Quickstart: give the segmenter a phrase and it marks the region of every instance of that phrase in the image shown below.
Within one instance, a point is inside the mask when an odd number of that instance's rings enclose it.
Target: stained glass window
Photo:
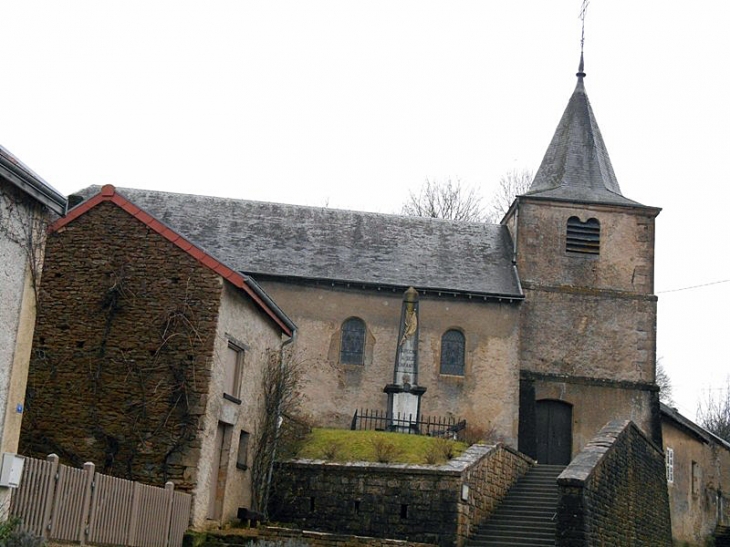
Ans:
[[[465,338],[462,332],[455,330],[448,330],[443,334],[441,342],[441,351],[440,374],[464,376],[465,342]]]
[[[363,320],[357,317],[353,317],[348,319],[343,323],[341,333],[340,362],[346,364],[357,364],[362,365],[364,361],[365,335],[365,324]]]

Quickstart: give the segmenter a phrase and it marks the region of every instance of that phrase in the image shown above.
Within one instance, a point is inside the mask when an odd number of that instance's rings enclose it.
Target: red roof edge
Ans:
[[[66,215],[49,226],[49,233],[56,232],[101,203],[106,201],[110,201],[191,256],[197,261],[243,291],[273,320],[283,333],[290,337],[294,334],[285,320],[260,298],[248,284],[244,276],[228,267],[188,240],[176,231],[162,223],[118,193],[113,185],[104,185],[99,192],[72,209]]]

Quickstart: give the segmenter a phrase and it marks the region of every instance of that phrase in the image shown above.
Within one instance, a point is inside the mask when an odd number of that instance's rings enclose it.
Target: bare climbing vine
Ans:
[[[14,243],[22,250],[30,270],[32,285],[37,299],[43,262],[43,256],[46,238],[50,220],[42,205],[12,189],[0,192],[0,235]]]

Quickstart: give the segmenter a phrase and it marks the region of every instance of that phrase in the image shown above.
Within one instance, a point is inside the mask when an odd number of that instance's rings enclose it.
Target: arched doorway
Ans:
[[[566,465],[570,463],[572,452],[572,405],[559,400],[541,400],[536,402],[536,435],[537,439],[536,452],[536,458],[539,463],[551,465]]]

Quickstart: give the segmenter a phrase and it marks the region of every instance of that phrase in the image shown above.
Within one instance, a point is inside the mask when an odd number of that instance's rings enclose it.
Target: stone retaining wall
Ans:
[[[284,540],[289,539],[298,540],[312,547],[433,547],[433,544],[422,543],[406,540],[399,540],[360,536],[328,533],[275,527],[264,527],[259,529],[259,538],[263,540]]]
[[[558,547],[585,547],[592,546],[671,547],[672,543],[664,458],[663,453],[630,421],[615,421],[607,424],[573,461],[558,478],[560,493],[556,539]]]
[[[329,463],[321,461],[301,460],[282,463],[277,470],[271,513],[273,519],[313,530],[409,540],[446,546],[461,546],[476,526],[487,518],[512,484],[529,469],[533,461],[503,445],[474,445],[461,456],[441,466],[367,463]]]

